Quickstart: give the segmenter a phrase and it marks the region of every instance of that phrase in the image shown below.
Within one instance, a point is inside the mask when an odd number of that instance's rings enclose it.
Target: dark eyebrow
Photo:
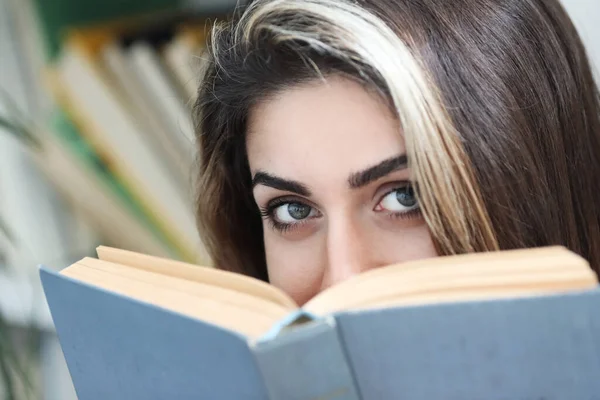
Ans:
[[[307,197],[311,196],[311,193],[305,185],[296,181],[286,179],[275,176],[262,171],[258,171],[254,176],[252,182],[252,188],[260,184],[274,188],[280,190],[292,192]]]
[[[359,172],[353,174],[349,177],[348,181],[350,188],[355,189],[363,187],[374,181],[375,181],[395,171],[407,168],[407,155],[401,155],[383,161],[376,165]]]

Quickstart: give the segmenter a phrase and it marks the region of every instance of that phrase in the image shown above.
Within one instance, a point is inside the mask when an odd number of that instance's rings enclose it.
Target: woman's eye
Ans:
[[[418,202],[413,189],[410,185],[406,187],[399,188],[392,191],[385,196],[376,207],[376,211],[405,212],[411,211],[418,208]]]
[[[274,217],[278,222],[286,224],[292,224],[313,216],[315,212],[313,208],[307,205],[299,203],[287,203],[279,206],[274,210]]]

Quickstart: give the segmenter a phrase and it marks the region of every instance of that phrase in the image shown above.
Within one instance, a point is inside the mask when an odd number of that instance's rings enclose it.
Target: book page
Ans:
[[[213,298],[209,296],[198,296],[188,291],[175,288],[152,279],[142,279],[132,277],[125,274],[116,274],[97,268],[90,268],[85,265],[86,261],[69,266],[60,272],[61,274],[77,280],[129,298],[163,308],[250,337],[256,337],[262,334],[270,328],[278,318],[266,313],[260,312],[228,302],[220,301],[217,297]]]
[[[294,310],[298,307],[292,299],[287,294],[263,281],[231,272],[209,268],[166,259],[108,247],[101,246],[96,249],[99,259],[165,275],[221,287],[258,297],[278,304],[290,310]]]
[[[597,286],[597,277],[583,258],[560,247],[551,248],[468,254],[463,256],[439,257],[400,264],[369,271],[328,289],[315,297],[305,305],[304,309],[317,314],[327,314],[336,311],[363,308],[379,304],[398,305],[403,304],[411,299],[420,299],[425,302],[438,302],[445,298],[456,300],[464,293],[465,299],[473,297],[473,290],[477,290],[478,298],[495,298],[519,294],[556,293],[570,290],[585,289]]]
[[[260,297],[253,296],[246,293],[218,286],[165,275],[105,261],[86,257],[78,262],[77,265],[86,267],[87,269],[98,270],[116,277],[130,279],[177,291],[212,300],[219,303],[227,304],[261,314],[275,321],[286,316],[290,311],[285,307]]]

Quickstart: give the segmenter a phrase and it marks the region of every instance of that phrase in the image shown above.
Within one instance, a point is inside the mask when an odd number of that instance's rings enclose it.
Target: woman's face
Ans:
[[[324,289],[363,271],[387,265],[436,255],[429,232],[410,186],[411,170],[407,168],[404,142],[398,122],[380,100],[355,82],[341,78],[331,78],[325,83],[320,81],[286,90],[257,106],[250,116],[247,144],[248,159],[253,179],[253,196],[263,215],[265,252],[270,282],[290,294],[299,304],[303,304]]]

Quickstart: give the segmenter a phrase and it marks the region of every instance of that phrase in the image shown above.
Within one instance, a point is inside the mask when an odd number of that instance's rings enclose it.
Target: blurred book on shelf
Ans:
[[[99,244],[207,266],[211,265],[196,229],[194,207],[194,178],[197,156],[191,115],[202,68],[202,55],[212,23],[227,18],[244,0],[114,0],[92,1],[66,0],[0,0],[0,49],[2,53],[2,73],[0,77],[0,120],[16,122],[37,140],[18,140],[19,133],[8,125],[0,126],[0,324],[4,322],[11,330],[40,332],[34,372],[14,379],[0,376],[0,398],[5,398],[5,388],[17,387],[21,379],[32,381],[35,393],[31,398],[76,399],[38,278],[30,273],[43,259],[56,269],[91,253]],[[7,366],[5,354],[0,350],[0,364]]]
[[[193,210],[193,183],[191,175],[193,169],[195,148],[190,104],[183,94],[179,93],[172,74],[162,59],[162,48],[143,37],[134,40],[127,46],[119,41],[119,36],[102,31],[78,30],[70,33],[60,55],[53,64],[49,76],[58,104],[110,173],[153,226],[162,233],[165,243],[183,259],[203,261]],[[111,68],[112,64],[103,62],[107,53],[117,58],[122,69]],[[131,84],[125,87],[119,83],[127,79]],[[150,113],[157,117],[151,120],[144,118]],[[135,102],[136,98],[148,100],[141,103]]]
[[[208,42],[211,25],[221,19],[228,18],[231,11],[244,2],[236,1],[109,0],[91,5],[68,0],[50,4],[42,0],[32,0],[39,41],[35,61],[42,64],[43,85],[51,100],[42,117],[39,132],[41,151],[35,152],[35,161],[75,213],[82,216],[97,233],[103,244],[204,265],[211,265],[197,230],[194,209],[196,164],[200,156],[196,150],[192,111],[203,66],[203,51]]]

